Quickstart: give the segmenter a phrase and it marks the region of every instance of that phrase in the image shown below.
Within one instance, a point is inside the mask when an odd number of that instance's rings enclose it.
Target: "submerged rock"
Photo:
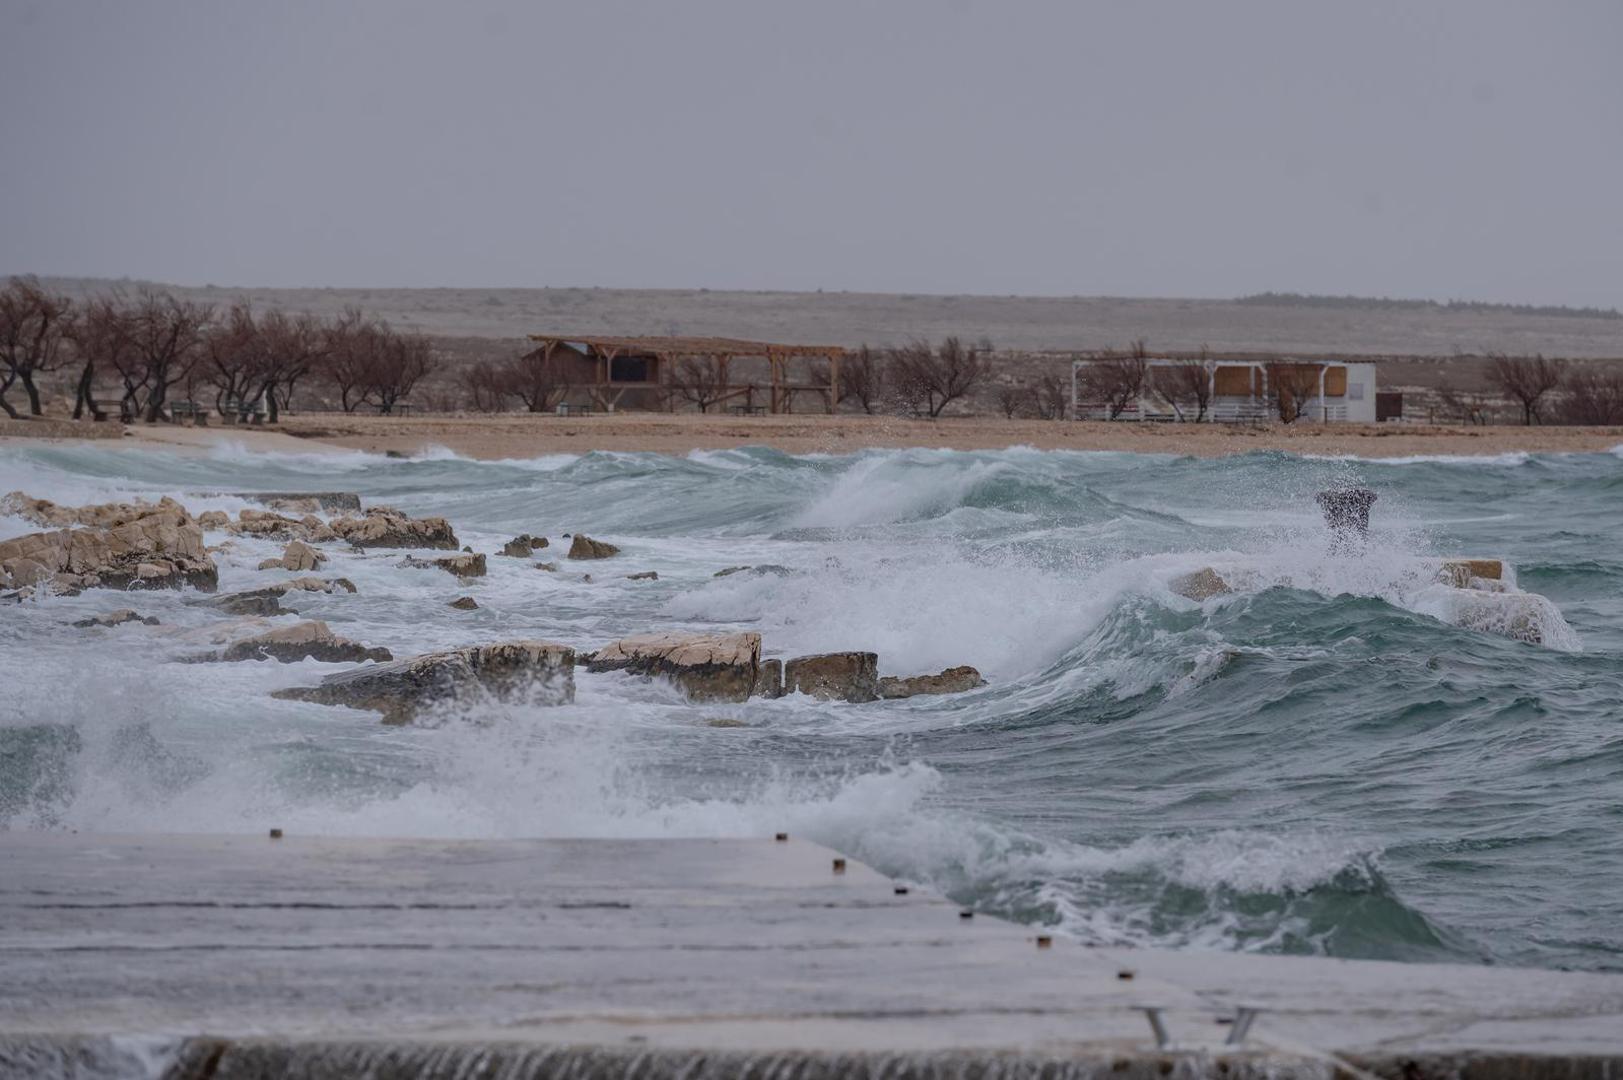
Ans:
[[[341,538],[360,548],[431,548],[454,551],[461,546],[449,524],[443,517],[416,519],[390,507],[378,506],[368,509],[363,516],[346,516],[333,519],[328,525]]]
[[[575,660],[573,649],[560,644],[538,641],[516,641],[426,654],[386,664],[358,668],[328,676],[318,685],[274,691],[272,697],[379,711],[387,724],[406,724],[418,719],[426,709],[453,701],[471,701],[487,694],[502,702],[548,705],[570,704],[574,697],[573,667]]]
[[[748,573],[755,576],[790,576],[793,572],[787,567],[775,564],[763,564],[759,565],[745,565],[728,567],[716,572],[712,576],[716,578],[723,578],[742,573]]]
[[[479,606],[476,600],[470,596],[462,596],[450,602],[448,606],[455,609],[462,610],[477,610]]]
[[[854,703],[870,702],[878,698],[877,653],[851,651],[792,658],[784,666],[784,692],[800,692],[821,700],[841,700]]]
[[[669,678],[694,701],[745,701],[753,694],[759,673],[761,640],[759,633],[747,632],[728,634],[658,633],[632,636],[609,644],[585,659],[589,672],[625,671],[639,675]]]
[[[649,580],[658,581],[658,574],[654,571],[645,571],[626,575],[626,580],[632,581]]]
[[[1197,602],[1218,596],[1231,594],[1234,590],[1212,567],[1207,567],[1175,577],[1167,585],[1171,592]]]
[[[302,514],[323,512],[360,511],[361,503],[359,495],[351,492],[329,491],[303,493],[295,492],[237,493],[235,497],[259,503],[284,512]]]
[[[307,576],[254,589],[218,595],[198,602],[203,606],[217,609],[232,615],[275,615],[284,613],[279,601],[288,594],[300,592],[353,593],[357,591],[354,583],[343,577],[327,579]]]
[[[408,555],[399,565],[403,567],[418,568],[435,568],[443,570],[459,578],[479,577],[486,576],[487,570],[486,556],[482,553],[476,554],[462,554],[432,559],[423,559]]]
[[[370,648],[354,641],[335,635],[323,620],[311,620],[266,632],[233,643],[219,654],[218,659],[226,662],[273,659],[285,663],[308,659],[329,662],[390,661],[394,658],[388,649]]]
[[[617,546],[604,542],[594,540],[582,534],[574,534],[567,557],[571,559],[605,559],[619,554],[620,550]]]
[[[155,617],[144,617],[132,609],[119,609],[75,621],[72,625],[77,628],[111,628],[131,622],[138,622],[144,625],[159,625],[160,621]]]
[[[293,571],[305,571],[318,569],[326,562],[326,556],[303,541],[295,540],[289,543],[281,557],[262,561],[257,569],[283,569]]]
[[[217,587],[218,569],[203,545],[202,529],[179,503],[166,499],[155,505],[109,504],[103,507],[61,508],[45,504],[64,514],[70,512],[109,524],[59,529],[0,541],[0,589],[45,584],[57,593],[72,593],[91,587],[142,589],[193,586],[209,592]]]
[[[882,677],[878,683],[878,694],[880,698],[887,699],[907,698],[912,696],[954,694],[966,692],[987,685],[975,667],[965,665],[946,669],[938,674],[909,677]]]

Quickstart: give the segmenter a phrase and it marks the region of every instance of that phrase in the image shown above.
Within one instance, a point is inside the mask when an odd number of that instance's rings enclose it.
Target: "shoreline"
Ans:
[[[36,443],[119,445],[197,454],[225,442],[267,452],[306,453],[353,451],[415,455],[436,446],[476,460],[517,459],[598,451],[676,454],[757,446],[792,454],[845,454],[867,449],[933,448],[967,451],[1028,447],[1032,449],[1176,454],[1207,458],[1270,450],[1318,457],[1395,458],[1430,456],[1494,456],[1511,453],[1600,453],[1623,447],[1623,427],[1352,425],[1258,426],[1010,420],[980,417],[931,420],[877,416],[825,415],[740,417],[693,414],[628,414],[564,418],[545,413],[474,416],[391,417],[326,414],[291,415],[275,428],[96,424],[53,419],[0,422],[0,446]]]

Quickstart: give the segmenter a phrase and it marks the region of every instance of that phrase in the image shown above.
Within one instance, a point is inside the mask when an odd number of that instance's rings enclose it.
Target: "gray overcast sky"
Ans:
[[[574,285],[1226,297],[1267,289],[1623,306],[1623,2],[1343,2],[707,2],[351,2],[0,0],[0,272],[137,277],[225,285],[519,286]]]

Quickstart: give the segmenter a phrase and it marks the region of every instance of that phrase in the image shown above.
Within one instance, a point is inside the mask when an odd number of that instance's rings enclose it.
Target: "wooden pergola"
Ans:
[[[672,337],[532,334],[542,361],[559,360],[561,377],[574,386],[588,390],[595,405],[611,413],[629,391],[654,391],[666,407],[674,410],[684,360],[707,364],[706,377],[720,380],[713,403],[722,404],[743,397],[745,410],[792,414],[797,394],[817,394],[828,413],[836,412],[840,369],[845,350],[839,346],[783,344],[714,337]],[[766,360],[768,371],[765,406],[757,405],[754,397],[764,389],[753,382],[735,387],[731,381],[731,365],[742,358]],[[826,381],[810,364],[818,359],[827,361]],[[798,381],[792,370],[795,361],[803,362]]]

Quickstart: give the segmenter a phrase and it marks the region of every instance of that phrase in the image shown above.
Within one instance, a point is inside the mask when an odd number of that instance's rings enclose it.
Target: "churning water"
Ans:
[[[417,514],[444,514],[472,548],[492,553],[513,534],[584,531],[625,549],[613,563],[561,564],[554,574],[493,554],[488,577],[464,585],[440,571],[399,568],[400,552],[335,553],[325,572],[351,577],[359,594],[299,597],[301,615],[399,655],[476,642],[538,636],[589,648],[633,631],[759,628],[770,656],[867,648],[891,675],[975,664],[989,685],[966,695],[855,705],[788,699],[695,706],[661,685],[581,672],[577,704],[552,709],[488,706],[434,728],[383,728],[373,714],[270,699],[272,689],[315,682],[332,664],[182,664],[217,613],[186,605],[184,594],[88,592],[0,609],[0,824],[99,831],[257,831],[272,823],[307,833],[454,836],[755,835],[786,828],[984,909],[1100,942],[1601,968],[1623,966],[1623,454],[1365,462],[1255,454],[1220,460],[1120,454],[900,451],[797,457],[756,449],[669,457],[621,454],[478,463],[445,452],[402,461],[362,454],[279,456],[222,449],[208,457],[46,445],[0,451],[0,486],[71,504],[173,494],[195,512],[248,505],[220,491],[348,489]],[[1559,608],[1542,648],[1449,625],[1422,560],[1452,554],[1502,556]],[[1356,557],[1330,555],[1313,493],[1350,480],[1378,490],[1370,548]],[[1250,568],[1266,588],[1194,604],[1167,591],[1173,576],[1214,563]],[[219,558],[223,590],[278,577],[252,568],[281,545],[242,539]],[[72,620],[126,605],[165,625],[74,630]],[[793,574],[712,576],[724,566],[779,563]],[[463,592],[481,604],[473,613],[445,606]],[[0,536],[35,527],[0,516]],[[656,569],[657,583],[622,577]]]

